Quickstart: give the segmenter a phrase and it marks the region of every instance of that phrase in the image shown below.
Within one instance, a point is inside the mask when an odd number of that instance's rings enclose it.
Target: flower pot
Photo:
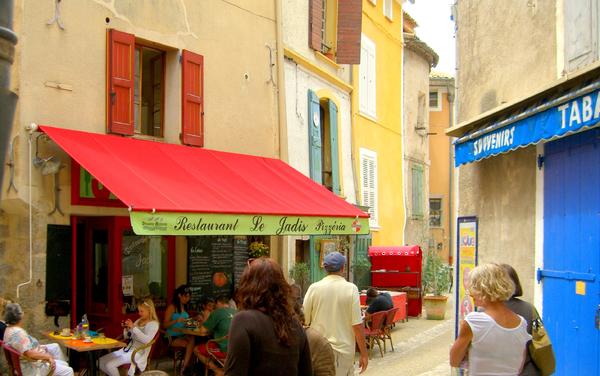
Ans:
[[[430,320],[442,320],[445,318],[446,304],[447,300],[447,296],[423,296],[423,303],[425,308],[426,314],[426,318]]]

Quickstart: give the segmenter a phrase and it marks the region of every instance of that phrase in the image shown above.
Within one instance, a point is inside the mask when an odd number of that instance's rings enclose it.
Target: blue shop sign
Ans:
[[[515,114],[506,119],[496,122],[485,128],[470,133],[455,141],[455,165],[458,166],[534,144],[544,140],[549,140],[599,125],[600,119],[600,80],[592,84],[542,104]]]

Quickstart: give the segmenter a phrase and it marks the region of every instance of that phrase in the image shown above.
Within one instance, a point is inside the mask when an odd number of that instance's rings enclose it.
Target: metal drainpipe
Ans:
[[[453,252],[453,236],[454,232],[453,229],[454,219],[452,218],[454,202],[453,201],[453,178],[454,174],[453,151],[453,144],[450,140],[449,145],[449,185],[448,204],[449,232],[449,241],[448,245],[449,249],[449,258],[451,257],[454,263],[455,259]],[[454,101],[454,91],[452,86],[452,94],[451,91],[451,86],[447,84],[447,96],[449,104],[449,127],[453,127],[453,117],[454,113],[453,109]]]
[[[0,166],[4,166],[5,157],[9,139],[11,133],[15,110],[18,98],[16,94],[10,91],[10,71],[14,58],[15,46],[17,42],[17,35],[12,31],[13,19],[13,0],[4,0],[0,2]],[[0,174],[0,187],[2,183],[3,174]]]

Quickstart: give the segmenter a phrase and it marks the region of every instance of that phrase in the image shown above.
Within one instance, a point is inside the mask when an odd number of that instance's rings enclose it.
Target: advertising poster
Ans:
[[[459,217],[457,221],[457,251],[456,296],[456,303],[455,338],[458,334],[459,321],[463,320],[466,315],[474,310],[474,303],[472,298],[467,294],[469,273],[477,264],[477,217]]]

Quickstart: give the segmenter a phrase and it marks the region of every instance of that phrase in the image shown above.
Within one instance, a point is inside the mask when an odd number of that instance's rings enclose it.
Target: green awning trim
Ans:
[[[139,212],[130,212],[131,223],[134,231],[137,235],[182,235],[186,236],[201,235],[332,235],[369,234],[369,218],[329,217],[297,216],[263,215],[209,214],[205,213],[186,213],[164,212],[159,213]]]

